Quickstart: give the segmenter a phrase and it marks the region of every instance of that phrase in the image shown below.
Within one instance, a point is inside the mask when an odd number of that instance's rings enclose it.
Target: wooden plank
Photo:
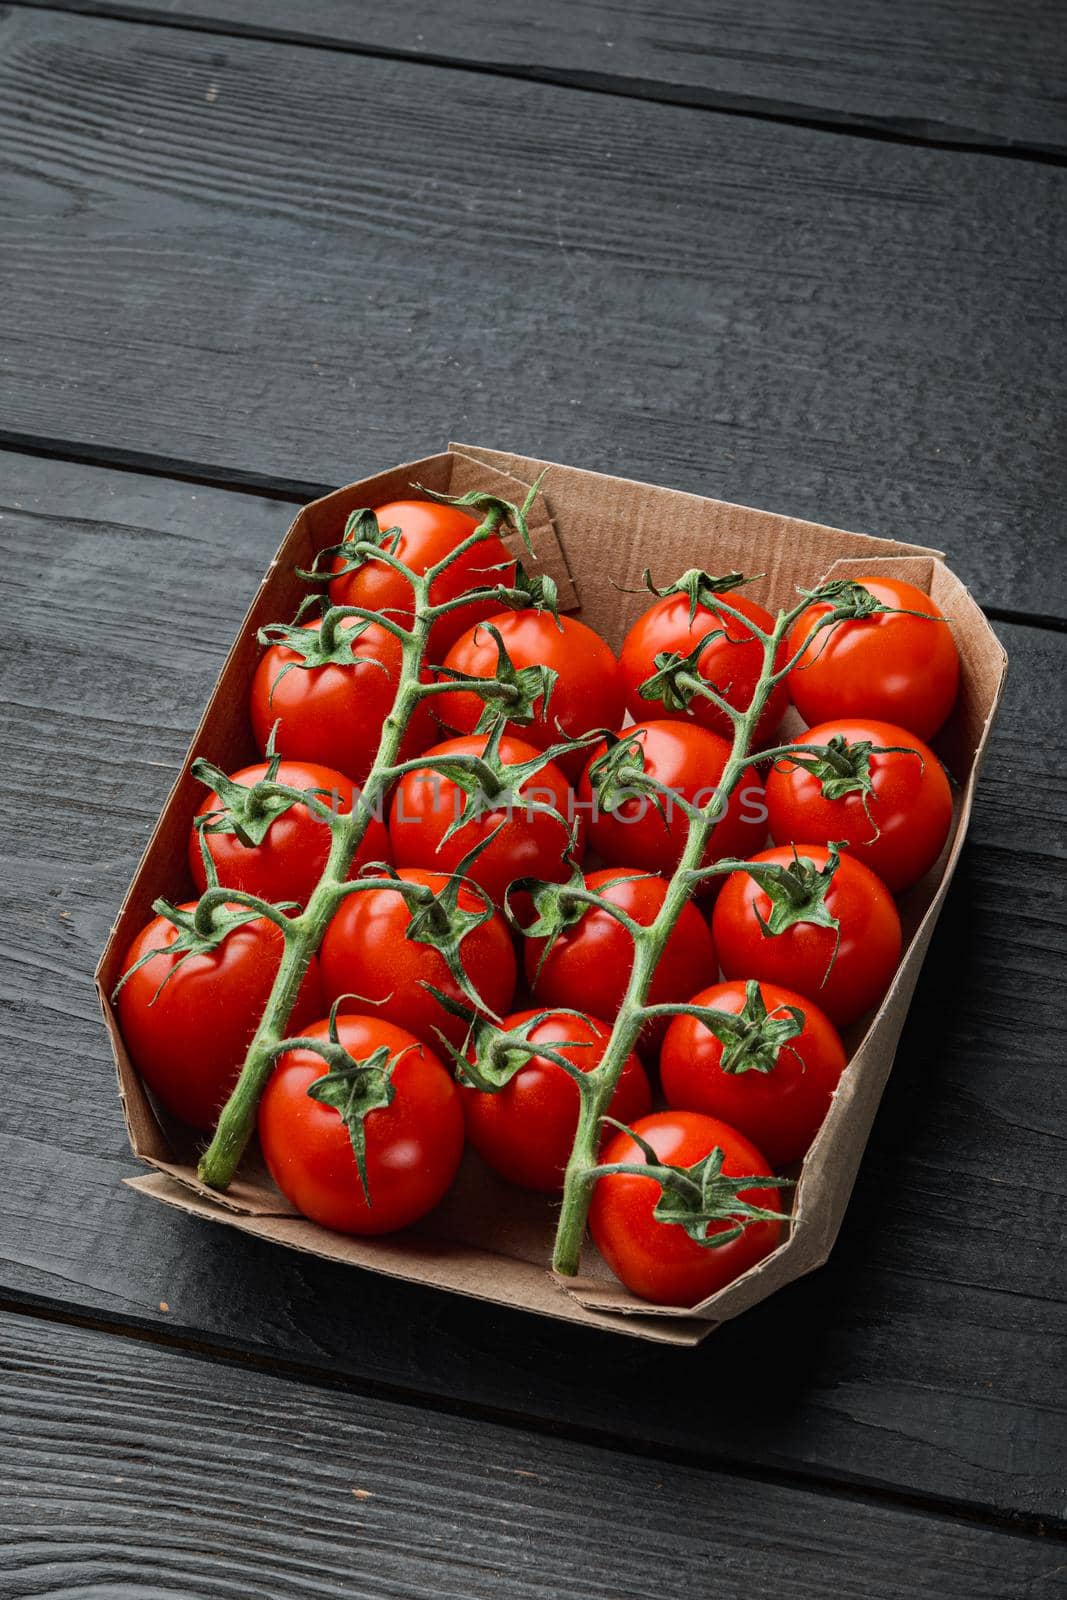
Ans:
[[[1067,59],[1058,8],[1036,0],[1013,7],[1000,0],[898,0],[890,13],[875,0],[774,0],[757,8],[734,0],[678,0],[668,8],[643,0],[544,0],[535,10],[515,0],[440,6],[429,0],[369,0],[354,8],[344,0],[306,0],[296,9],[286,0],[258,0],[253,12],[242,0],[59,0],[60,9],[155,19],[230,32],[494,67],[508,72],[707,106],[886,130],[916,138],[1067,151]]]
[[[711,1590],[725,1600],[777,1593],[897,1600],[902,1569],[917,1600],[999,1600],[1010,1594],[1053,1595],[1057,1554],[1046,1541],[892,1507],[645,1459],[273,1378],[101,1333],[0,1315],[0,1528],[0,1579],[7,1600],[51,1595],[232,1596],[237,1600],[344,1595],[577,1600],[595,1593],[631,1600]]]
[[[1054,1110],[1060,1074],[1057,943],[1063,920],[1051,883],[1064,815],[1064,732],[1045,715],[1067,646],[1060,634],[1004,627],[1013,662],[1009,693],[974,823],[974,840],[932,952],[848,1220],[830,1264],[690,1352],[656,1350],[342,1270],[182,1218],[119,1186],[132,1168],[89,978],[110,922],[250,591],[284,530],[287,508],[248,496],[3,453],[0,573],[9,631],[2,660],[5,762],[0,770],[0,874],[5,1062],[0,1208],[0,1297],[48,1303],[332,1372],[363,1388],[413,1390],[471,1407],[683,1452],[699,1459],[780,1468],[1048,1521],[1062,1513],[1067,1466],[1048,1356],[1062,1330],[1062,1257],[1056,1247],[1063,1168],[1062,1133]],[[1018,865],[1004,848],[1005,833],[1022,844]],[[56,605],[76,595],[76,623]]]
[[[8,220],[0,326],[7,384],[0,425],[9,433],[155,454],[278,478],[340,482],[462,437],[943,547],[985,604],[1067,617],[1054,533],[1067,488],[1059,362],[1067,171],[984,156],[911,148],[427,66],[12,8],[0,19],[0,206]]]

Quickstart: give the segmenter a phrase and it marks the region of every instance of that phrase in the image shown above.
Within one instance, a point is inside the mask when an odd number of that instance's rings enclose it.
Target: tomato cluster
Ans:
[[[251,1054],[266,1061],[257,1132],[273,1180],[301,1213],[327,1227],[370,1236],[411,1225],[448,1192],[466,1144],[502,1179],[551,1196],[585,1183],[592,1237],[610,1268],[636,1294],[667,1305],[692,1306],[763,1258],[781,1238],[783,1172],[802,1160],[822,1124],[849,1057],[839,1029],[858,1023],[888,992],[901,954],[901,924],[894,900],[934,866],[953,817],[949,781],[928,744],[955,700],[959,664],[950,628],[929,596],[897,580],[861,577],[845,597],[820,591],[787,632],[731,578],[688,572],[633,623],[620,651],[523,582],[508,547],[464,506],[411,499],[359,514],[331,556],[321,617],[269,629],[250,691],[249,723],[265,759],[231,773],[195,766],[209,790],[190,828],[189,865],[201,901],[160,909],[131,945],[117,998],[129,1054],[165,1110],[209,1132]],[[261,1025],[287,942],[322,924],[292,979],[285,1039],[263,1041]],[[573,1173],[583,1098],[605,1062],[614,1063],[596,1166]],[[658,930],[657,957],[636,1003],[654,1008],[613,1052],[615,1018],[636,1002],[629,991],[642,930]],[[427,649],[405,681],[406,641],[423,605],[441,608],[426,624]],[[336,871],[339,825],[367,811],[359,848]],[[782,743],[778,729],[791,702],[810,727]],[[734,749],[735,728],[757,695],[746,748]],[[709,810],[718,820],[708,839],[692,834]]]

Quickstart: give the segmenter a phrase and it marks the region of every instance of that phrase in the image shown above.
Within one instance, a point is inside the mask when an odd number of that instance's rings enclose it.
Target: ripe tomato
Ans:
[[[753,1141],[776,1168],[801,1159],[822,1123],[847,1060],[836,1028],[813,1001],[771,983],[759,984],[757,1006],[749,1006],[744,981],[718,983],[694,996],[692,1003],[742,1019],[736,1033],[724,1043],[697,1018],[682,1014],[671,1020],[660,1055],[661,1084],[669,1105],[719,1117]],[[777,1044],[774,1025],[790,1018],[786,1008],[795,1007],[805,1016],[802,1031]]]
[[[584,848],[585,816],[575,817],[574,792],[558,767],[550,761],[522,784],[518,797],[494,810],[479,788],[474,796],[478,807],[474,817],[446,839],[445,834],[464,811],[468,798],[466,790],[446,774],[428,768],[411,771],[398,782],[389,817],[389,834],[395,861],[403,866],[431,866],[447,873],[455,871],[464,856],[484,837],[500,827],[492,841],[466,870],[465,875],[483,887],[499,907],[511,881],[528,876],[550,881],[563,881],[570,871],[563,857],[570,844],[569,820],[578,820],[577,852]],[[434,757],[483,755],[490,738],[485,734],[446,740],[424,753]],[[506,767],[539,758],[537,747],[506,735],[500,740],[499,757]],[[564,821],[529,808],[534,802],[553,807]]]
[[[919,880],[936,861],[946,841],[952,821],[952,797],[948,779],[936,756],[920,738],[893,724],[862,718],[836,720],[818,724],[797,738],[804,745],[829,745],[831,740],[844,741],[846,750],[829,749],[828,758],[811,771],[811,756],[802,756],[798,764],[785,759],[776,762],[767,780],[767,804],[771,835],[779,845],[798,841],[847,844],[849,853],[871,868],[893,892],[900,893]],[[885,754],[854,749],[865,744],[886,748]]]
[[[842,622],[817,634],[788,677],[789,693],[808,725],[842,717],[875,718],[901,726],[927,740],[942,726],[954,703],[958,689],[959,656],[950,625],[930,596],[910,583],[890,578],[862,577],[855,580],[884,604],[898,609],[898,614],[883,613]],[[827,603],[811,605],[795,623],[790,635],[790,656],[800,650],[816,621],[831,611]],[[899,614],[903,611],[919,611],[921,616]]]
[[[706,1299],[769,1254],[781,1240],[781,1225],[772,1221],[752,1221],[736,1238],[716,1247],[699,1244],[678,1223],[657,1221],[653,1213],[663,1191],[655,1180],[635,1174],[611,1174],[597,1180],[589,1215],[590,1235],[612,1271],[633,1293],[656,1304],[690,1307]],[[758,1149],[728,1124],[694,1112],[674,1110],[651,1114],[633,1125],[663,1163],[690,1168],[716,1148],[723,1150],[723,1173],[729,1177],[769,1177],[772,1171]],[[644,1162],[643,1151],[628,1135],[620,1132],[602,1149],[602,1163]],[[740,1191],[739,1200],[769,1210],[782,1209],[776,1190],[759,1188]],[[726,1231],[732,1225],[727,1221],[709,1223],[708,1235]]]
[[[587,1011],[606,1019],[614,1019],[625,993],[633,963],[633,944],[627,931],[608,911],[592,906],[574,923],[562,931],[544,957],[545,939],[527,938],[524,949],[525,971],[537,1002],[544,1006]],[[709,927],[691,902],[683,907],[652,980],[648,997],[650,1004],[684,1000],[716,977],[717,965]],[[585,885],[619,907],[643,926],[652,923],[661,906],[668,887],[664,878],[643,874],[633,867],[617,866],[585,874]],[[649,1045],[662,1033],[662,1026],[647,1026],[641,1043]]]
[[[500,635],[516,670],[542,665],[558,673],[546,712],[542,704],[531,724],[509,723],[507,731],[541,748],[598,728],[619,727],[625,711],[623,688],[618,664],[608,644],[589,627],[568,615],[557,620],[547,613],[528,610],[499,614],[489,619]],[[491,678],[497,673],[498,651],[495,640],[485,628],[474,628],[457,639],[446,659],[447,667],[473,676]],[[484,702],[475,694],[459,690],[436,697],[436,708],[444,724],[462,733],[473,732],[484,709]],[[583,751],[559,758],[559,765],[569,777],[576,778],[585,760]]]
[[[363,1061],[384,1047],[394,1062],[391,1072],[392,1102],[368,1111],[363,1124],[368,1201],[364,1193],[349,1131],[338,1110],[309,1096],[308,1087],[327,1074],[325,1061],[312,1050],[296,1049],[281,1056],[263,1095],[258,1112],[258,1131],[264,1158],[278,1188],[302,1214],[322,1226],[360,1236],[386,1234],[411,1225],[438,1204],[455,1178],[463,1150],[463,1117],[458,1088],[438,1058],[407,1031],[375,1017],[348,1014],[336,1017],[339,1042],[354,1060]],[[306,1037],[329,1039],[329,1022],[321,1021],[302,1031]]]
[[[774,909],[771,895],[743,870],[727,877],[715,905],[712,928],[723,972],[727,978],[755,978],[781,984],[813,999],[839,1027],[855,1021],[880,1001],[893,976],[901,952],[901,925],[891,894],[872,871],[846,854],[841,859],[823,899],[827,913],[840,923],[839,935],[833,928],[800,919],[777,934],[765,933],[758,918],[768,923]],[[803,844],[796,847],[799,858],[817,872],[826,867],[831,853],[821,846]],[[793,847],[778,847],[758,853],[751,861],[793,869]]]
[[[381,531],[399,527],[402,534],[391,552],[419,576],[426,573],[475,530],[480,518],[457,507],[417,500],[397,500],[377,507],[375,512]],[[353,571],[332,580],[329,595],[334,606],[356,605],[383,613],[407,626],[413,618],[413,598],[409,580],[384,562],[372,559]],[[515,563],[500,537],[492,535],[458,558],[434,582],[429,599],[435,604],[448,602],[473,589],[515,582]],[[500,609],[499,600],[476,602],[446,614],[432,628],[427,659],[440,662],[453,642],[464,632]],[[343,557],[334,557],[333,571],[344,566]]]
[[[670,874],[679,862],[690,826],[685,812],[667,796],[621,790],[630,796],[613,803],[610,782],[602,799],[596,797],[591,777],[591,765],[605,753],[606,745],[597,746],[579,784],[579,806],[590,813],[590,845],[606,863],[623,862],[651,872]],[[619,736],[628,743],[635,738],[641,746],[644,772],[690,803],[705,806],[713,797],[731,751],[726,741],[703,727],[669,720],[653,720],[622,729]],[[762,844],[767,832],[763,788],[755,769],[748,769],[728,800],[726,810],[717,825],[705,863],[727,856],[747,857]]]
[[[732,739],[734,730],[730,718],[709,699],[696,693],[687,707],[666,704],[642,696],[640,687],[658,672],[655,656],[666,653],[688,657],[706,636],[718,629],[721,635],[709,642],[696,661],[698,676],[713,687],[731,705],[742,711],[748,708],[763,668],[763,643],[745,624],[716,610],[712,601],[698,605],[691,622],[689,597],[682,593],[665,595],[638,618],[628,633],[619,656],[628,709],[638,722],[650,717],[692,722]],[[772,691],[754,734],[754,749],[762,748],[781,720],[789,700],[784,682]],[[769,612],[742,592],[724,591],[720,598],[766,631],[775,625]],[[779,666],[787,659],[783,646],[776,659]]]
[[[355,650],[365,661],[304,667],[297,653],[282,643],[269,646],[259,663],[252,682],[250,709],[254,737],[264,752],[276,722],[275,748],[283,757],[334,766],[358,784],[366,778],[379,746],[384,720],[392,709],[401,663],[401,643],[384,628],[351,617],[339,623],[340,631],[360,630]],[[410,759],[432,741],[434,722],[425,702],[416,708],[403,744],[400,759]],[[314,621],[303,625],[315,631],[319,623]]]
[[[167,1110],[190,1126],[209,1131],[231,1092],[267,1002],[281,960],[283,941],[279,927],[263,917],[235,926],[213,950],[181,957],[170,950],[180,935],[176,926],[160,915],[149,922],[133,940],[123,966],[125,973],[150,950],[161,951],[124,981],[117,998],[119,1024],[130,1056],[146,1083]],[[317,962],[312,957],[292,1014],[291,1027],[297,1030],[323,1010],[323,994]],[[193,901],[178,908],[191,913],[197,904]]]
[[[543,1192],[559,1192],[577,1127],[579,1114],[579,1090],[564,1068],[542,1056],[533,1055],[504,1088],[492,1093],[469,1088],[462,1091],[468,1139],[489,1166],[502,1177],[520,1186]],[[587,1073],[600,1064],[612,1029],[594,1017],[527,1011],[508,1016],[501,1025],[505,1031],[520,1029],[542,1016],[525,1035],[530,1042],[550,1047]],[[651,1111],[651,1091],[646,1073],[636,1055],[630,1054],[624,1064],[608,1112],[617,1121],[628,1124]]]
[[[412,917],[401,894],[393,889],[372,889],[349,895],[331,920],[320,947],[319,958],[327,1003],[349,993],[385,1020],[405,1026],[432,1049],[441,1047],[436,1028],[458,1049],[467,1032],[465,1022],[445,1010],[426,988],[431,985],[455,1001],[470,1004],[453,978],[440,951],[430,945],[405,938]],[[501,1016],[511,1004],[516,982],[516,963],[513,945],[502,917],[497,913],[467,934],[460,947],[463,969],[491,1012]],[[397,873],[402,881],[424,885],[439,893],[448,881],[446,874],[405,867]],[[479,912],[483,903],[476,891],[460,887],[458,905],[460,912]]]
[[[220,884],[257,895],[273,903],[292,901],[304,906],[323,873],[332,840],[329,828],[304,805],[294,804],[270,817],[269,801],[264,815],[241,818],[258,833],[264,822],[269,824],[260,842],[245,845],[235,832],[203,832]],[[281,761],[272,780],[300,790],[314,789],[321,801],[342,815],[352,811],[353,783],[336,769],[307,762]],[[390,859],[389,835],[382,820],[371,816],[348,877],[355,878],[365,863]],[[201,831],[194,825],[190,832],[188,851],[190,871],[201,894],[206,887],[206,875],[201,848]],[[244,767],[230,777],[232,782],[250,789],[269,776],[269,762]],[[226,810],[217,792],[211,792],[201,807],[198,816]]]

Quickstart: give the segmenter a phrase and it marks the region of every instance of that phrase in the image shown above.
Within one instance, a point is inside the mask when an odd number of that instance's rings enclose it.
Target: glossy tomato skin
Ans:
[[[323,873],[331,843],[330,829],[302,805],[295,805],[275,817],[261,844],[246,847],[233,832],[204,833],[220,884],[259,896],[273,903],[293,901],[305,905]],[[293,788],[318,790],[318,797],[340,815],[352,811],[353,782],[338,770],[310,762],[281,761],[273,780]],[[366,863],[391,859],[388,831],[382,821],[372,815],[348,876],[354,879]],[[206,875],[200,844],[200,833],[195,824],[190,831],[188,858],[193,880],[201,893],[206,889]],[[250,765],[232,774],[232,780],[249,788],[267,776],[268,762]],[[211,792],[197,814],[204,815],[221,809],[218,794]]]
[[[848,1058],[836,1028],[814,1002],[778,985],[762,983],[759,990],[769,1015],[784,1015],[783,1006],[797,1007],[805,1016],[803,1030],[782,1047],[770,1072],[751,1068],[740,1072],[722,1071],[723,1045],[705,1025],[692,1016],[674,1017],[664,1038],[660,1058],[661,1084],[669,1105],[719,1118],[750,1139],[777,1169],[803,1157],[823,1121]],[[737,1015],[744,1011],[747,984],[736,980],[716,984],[694,996],[693,1004]]]
[[[579,784],[579,807],[590,816],[590,845],[605,863],[621,863],[668,876],[678,864],[688,836],[689,821],[683,810],[666,797],[635,794],[610,809],[598,802],[590,777],[590,767],[606,748],[597,746]],[[620,737],[638,740],[643,751],[644,771],[689,803],[706,806],[713,797],[731,751],[728,742],[701,726],[669,720],[652,720],[620,730]],[[734,790],[717,825],[705,863],[729,857],[747,857],[762,845],[767,831],[763,786],[755,770],[749,767]]]
[[[283,937],[276,925],[261,917],[236,927],[214,951],[180,960],[168,952],[178,932],[164,917],[156,917],[134,938],[123,965],[124,973],[149,950],[162,952],[134,973],[119,990],[117,1005],[120,1028],[131,1058],[146,1083],[169,1112],[192,1127],[209,1132],[231,1091],[270,994],[282,955]],[[294,1032],[323,1011],[323,994],[317,960],[311,959],[289,1024]],[[179,908],[194,911],[195,901]]]
[[[432,1050],[442,1048],[436,1028],[458,1049],[465,1039],[466,1023],[447,1012],[425,987],[429,984],[456,1001],[469,1004],[452,977],[441,953],[429,945],[406,939],[411,916],[401,895],[392,889],[374,889],[349,895],[331,920],[320,947],[319,958],[327,1005],[343,995],[359,996],[351,1005],[361,1005],[382,1019],[406,1027]],[[516,960],[512,942],[502,917],[497,913],[469,933],[461,944],[464,969],[489,1009],[498,1016],[506,1013],[512,1001],[516,982]],[[423,884],[439,893],[447,881],[447,874],[405,867],[398,872],[401,880]],[[479,911],[483,903],[474,890],[460,888],[459,907],[465,911]]]
[[[899,961],[902,941],[900,920],[890,892],[872,871],[848,855],[843,855],[826,898],[827,909],[841,923],[836,958],[834,929],[799,922],[775,936],[764,935],[755,913],[767,920],[772,910],[770,898],[745,871],[728,876],[715,904],[712,926],[723,974],[729,978],[757,978],[789,987],[815,1001],[839,1028],[851,1024],[877,1004],[887,990]],[[793,847],[778,847],[760,852],[752,860],[786,866],[793,864]],[[822,846],[798,844],[797,853],[821,869],[827,862],[830,852]]]
[[[467,877],[484,887],[498,907],[502,907],[506,890],[515,879],[528,876],[550,881],[563,881],[570,871],[563,857],[570,844],[569,821],[577,821],[577,854],[585,848],[586,814],[575,814],[575,793],[557,765],[549,761],[526,783],[522,791],[533,801],[556,808],[564,822],[524,807],[519,797],[507,811],[486,809],[446,840],[444,835],[464,809],[467,795],[446,776],[430,769],[418,769],[405,775],[397,785],[390,812],[389,833],[394,860],[402,866],[422,866],[452,873],[471,849],[495,829],[501,829],[465,872]],[[425,752],[428,756],[483,755],[487,742],[486,734],[446,740]],[[524,741],[505,734],[498,749],[504,762],[512,765],[538,758],[538,748]]]
[[[363,628],[356,650],[366,661],[306,668],[296,653],[284,645],[269,645],[257,667],[251,688],[250,711],[254,736],[263,752],[276,723],[275,747],[282,757],[332,766],[359,784],[367,777],[379,745],[384,721],[392,708],[401,666],[401,645],[385,628],[353,618],[341,621],[342,630]],[[425,703],[416,708],[403,743],[400,759],[413,758],[432,741],[435,726]],[[317,621],[304,625],[315,630]]]
[[[519,1186],[545,1193],[559,1193],[578,1124],[579,1089],[563,1068],[545,1057],[533,1056],[502,1090],[492,1093],[465,1088],[462,1093],[469,1142],[496,1173]],[[610,1026],[594,1017],[554,1013],[537,1023],[527,1035],[531,1043],[551,1047],[588,1073],[600,1064],[610,1035]],[[608,1109],[612,1118],[628,1125],[651,1110],[649,1079],[636,1055],[627,1056]],[[507,1031],[518,1028],[542,1014],[537,1011],[526,1011],[507,1017],[501,1026]],[[564,1047],[562,1041],[577,1041]]]
[[[936,861],[946,841],[952,823],[952,796],[949,782],[938,759],[921,738],[894,724],[864,718],[838,719],[816,725],[799,737],[802,743],[822,744],[839,735],[850,744],[867,741],[887,749],[885,755],[871,754],[869,761],[873,793],[866,796],[873,824],[865,812],[862,793],[853,792],[836,799],[824,798],[819,779],[803,768],[784,759],[775,763],[765,785],[771,834],[778,845],[799,841],[847,844],[848,852],[873,870],[893,893],[901,893],[920,879]],[[893,752],[895,746],[905,746],[917,754]]]
[[[569,615],[556,619],[546,613],[530,610],[501,613],[489,619],[498,631],[516,669],[543,664],[559,674],[551,695],[547,715],[541,710],[532,723],[508,725],[509,732],[543,750],[553,743],[599,728],[613,729],[621,724],[625,708],[620,666],[607,643],[589,627]],[[496,642],[484,628],[476,628],[459,637],[445,660],[447,667],[476,676],[493,677],[498,657]],[[457,691],[437,697],[436,708],[443,722],[460,733],[472,733],[484,709],[484,702],[470,692]],[[559,766],[574,781],[584,765],[584,752],[577,752],[559,759]]]
[[[653,1213],[662,1191],[654,1180],[637,1175],[613,1174],[597,1180],[589,1216],[591,1237],[612,1271],[632,1293],[655,1304],[693,1307],[732,1281],[771,1252],[781,1240],[782,1226],[774,1222],[753,1222],[734,1240],[714,1248],[699,1245],[678,1224],[657,1222]],[[769,1177],[772,1171],[760,1151],[739,1132],[719,1120],[691,1111],[674,1110],[650,1114],[633,1125],[664,1164],[690,1167],[717,1147],[724,1151],[723,1172],[729,1176]],[[627,1134],[619,1133],[601,1150],[601,1163],[644,1162],[643,1153]],[[781,1209],[780,1190],[753,1189],[740,1192],[742,1200],[765,1209]],[[723,1231],[729,1225],[712,1225]]]
[[[725,630],[725,636],[712,640],[698,658],[698,673],[734,707],[743,711],[750,703],[763,667],[763,644],[756,635],[737,620],[700,604],[690,622],[688,595],[681,594],[662,597],[633,624],[620,652],[620,666],[625,685],[627,707],[637,722],[654,717],[695,723],[731,740],[734,729],[729,717],[710,700],[697,695],[686,709],[671,710],[640,695],[640,686],[657,672],[655,657],[662,652],[688,656],[704,638],[714,630]],[[756,728],[754,749],[763,748],[782,719],[789,700],[784,682],[773,690]],[[728,591],[720,597],[760,628],[770,631],[775,624],[769,612],[742,592]],[[776,660],[781,666],[787,658],[783,646]]]
[[[293,1050],[281,1056],[261,1100],[258,1116],[259,1139],[269,1171],[280,1190],[303,1215],[322,1226],[358,1236],[378,1236],[407,1227],[432,1210],[451,1186],[462,1156],[464,1133],[459,1090],[440,1060],[411,1034],[376,1017],[342,1014],[337,1017],[338,1040],[355,1060],[364,1060],[382,1046],[398,1058],[392,1072],[393,1103],[370,1111],[365,1118],[366,1164],[370,1206],[364,1196],[349,1133],[337,1110],[310,1098],[307,1088],[327,1071],[321,1057],[309,1050]],[[302,1030],[306,1037],[329,1038],[327,1020]]]
[[[423,575],[474,532],[479,519],[456,507],[415,500],[398,500],[375,508],[380,529],[401,528],[401,536],[392,553],[419,575]],[[356,605],[385,614],[406,626],[413,619],[413,599],[409,580],[382,561],[369,561],[357,570],[332,580],[329,593],[333,605]],[[437,605],[457,598],[473,589],[514,582],[516,564],[500,538],[494,534],[460,557],[434,582],[430,598]],[[441,617],[432,629],[427,659],[440,663],[457,637],[499,610],[499,600],[467,605]],[[344,565],[341,556],[332,562],[335,572]]]
[[[856,580],[883,603],[903,611],[920,611],[922,616],[884,613],[841,623],[818,634],[788,677],[789,692],[800,714],[809,725],[839,718],[873,718],[901,726],[928,741],[945,722],[958,692],[959,658],[951,627],[934,601],[923,591],[901,580],[868,576]],[[790,635],[790,655],[800,650],[814,623],[830,612],[826,604],[809,607],[796,622]]]
[[[538,1006],[590,1011],[596,1016],[613,1021],[623,998],[633,964],[633,944],[625,928],[607,911],[594,907],[560,935],[542,962],[545,940],[526,939],[524,949],[526,974]],[[716,957],[708,925],[692,902],[684,906],[672,932],[649,989],[650,1004],[684,1000],[716,978]],[[668,887],[664,879],[620,865],[585,874],[586,886],[607,898],[644,926],[652,922],[661,906]],[[662,1033],[662,1025],[649,1025],[642,1035],[641,1048],[651,1048]]]

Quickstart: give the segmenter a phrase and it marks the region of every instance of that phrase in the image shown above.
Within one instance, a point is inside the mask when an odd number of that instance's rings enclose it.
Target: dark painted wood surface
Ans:
[[[1067,172],[1051,166],[880,142],[443,68],[13,7],[0,16],[0,209],[5,218],[5,291],[0,308],[6,434],[142,452],[277,477],[343,481],[460,436],[943,547],[987,605],[1067,616],[1056,568],[1058,518],[1067,492],[1060,350]]]
[[[331,1267],[178,1216],[119,1186],[133,1172],[89,979],[112,917],[250,593],[289,520],[288,507],[248,495],[1,453],[0,573],[10,637],[3,661],[2,882],[6,1075],[0,1210],[0,1298],[63,1306],[119,1326],[138,1325],[344,1377],[354,1385],[674,1451],[699,1460],[785,1470],[816,1482],[860,1483],[1048,1522],[1064,1513],[1067,1456],[1051,1360],[1064,1331],[1062,1257],[1058,1254],[1064,1150],[1055,1105],[1059,1077],[1063,910],[1053,879],[1064,836],[1064,737],[1045,715],[1067,652],[1062,634],[1002,626],[1012,661],[1009,698],[994,744],[965,861],[927,967],[842,1237],[829,1265],[687,1353],[631,1345]]]
[[[423,1596],[469,1600],[507,1595],[519,1600],[652,1600],[665,1595],[714,1594],[722,1600],[783,1592],[810,1600],[898,1600],[903,1571],[914,1600],[1042,1600],[1063,1592],[1056,1551],[1049,1541],[895,1507],[629,1457],[584,1445],[293,1383],[76,1328],[0,1316],[0,1587],[6,1599],[187,1600],[207,1594],[239,1600],[293,1600],[293,1596]]]
[[[362,48],[490,65],[506,71],[609,87],[616,92],[670,97],[693,103],[889,129],[908,136],[1067,150],[1067,51],[1061,13],[1043,0],[896,0],[890,8],[876,0],[771,0],[759,6],[740,0],[677,0],[668,7],[646,0],[547,0],[533,7],[521,0],[472,0],[447,6],[424,0],[304,0],[297,6],[283,0],[116,0],[58,0],[62,8],[152,18],[356,49]]]

